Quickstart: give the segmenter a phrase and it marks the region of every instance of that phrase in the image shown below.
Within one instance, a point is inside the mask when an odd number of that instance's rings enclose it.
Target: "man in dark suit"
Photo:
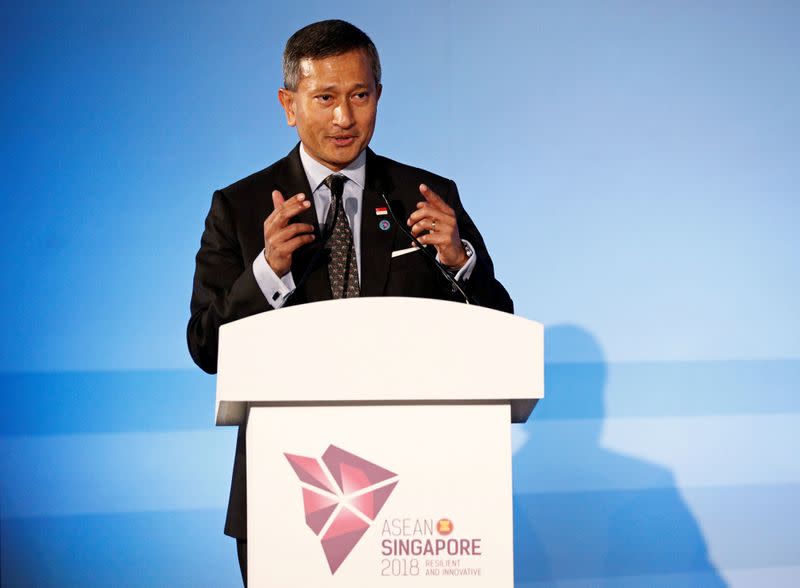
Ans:
[[[379,58],[374,45],[367,35],[349,23],[336,20],[314,23],[298,31],[288,40],[283,58],[284,86],[278,93],[289,125],[296,127],[301,141],[286,157],[267,168],[214,193],[198,253],[187,335],[190,353],[197,364],[210,374],[217,371],[218,330],[222,324],[283,306],[352,296],[409,296],[464,301],[463,297],[401,229],[396,221],[402,222],[475,303],[513,313],[512,300],[494,276],[492,263],[480,233],[463,208],[454,182],[423,170],[404,165],[375,154],[367,147],[373,133],[381,90]],[[236,538],[243,577],[246,583],[246,505],[245,437],[243,428],[239,430],[225,533]],[[426,326],[421,324],[421,345],[425,345]],[[265,342],[265,349],[276,350],[275,342]]]

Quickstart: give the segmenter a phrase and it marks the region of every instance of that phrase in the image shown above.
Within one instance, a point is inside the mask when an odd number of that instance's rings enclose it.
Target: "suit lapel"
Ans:
[[[367,149],[365,189],[363,195],[360,233],[361,261],[361,296],[381,296],[384,292],[390,265],[392,247],[398,230],[391,216],[377,216],[374,209],[386,206],[380,194],[390,197],[393,188],[377,157],[371,150]],[[389,225],[388,229],[381,228],[381,222],[385,228],[387,221]]]
[[[311,206],[296,216],[292,222],[298,222],[310,224],[314,227],[315,240],[311,243],[298,249],[293,256],[292,265],[292,273],[296,286],[308,268],[309,264],[322,245],[318,220],[311,188],[300,158],[299,143],[284,160],[284,168],[276,181],[278,190],[287,198],[302,192],[310,202]],[[302,287],[305,292],[304,298],[310,301],[331,299],[330,282],[327,269],[327,261],[324,254],[318,257],[305,282]]]

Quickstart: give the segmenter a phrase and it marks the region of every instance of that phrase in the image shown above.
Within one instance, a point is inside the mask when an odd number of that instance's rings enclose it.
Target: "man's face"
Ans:
[[[286,113],[287,121],[290,126],[295,126],[308,154],[316,160],[335,171],[341,170],[354,160],[368,144],[374,132],[378,102],[382,87],[375,82],[368,57],[361,49],[321,59],[304,59],[301,63],[301,77],[296,91],[279,89],[279,99]]]

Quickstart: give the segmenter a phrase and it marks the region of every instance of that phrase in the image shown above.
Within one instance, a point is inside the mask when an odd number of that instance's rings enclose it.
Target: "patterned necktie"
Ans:
[[[344,210],[342,194],[347,177],[340,174],[331,174],[322,182],[331,190],[332,200],[326,218],[325,225],[331,232],[328,244],[330,248],[329,271],[333,299],[357,297],[360,295],[360,288],[357,263],[351,229]]]

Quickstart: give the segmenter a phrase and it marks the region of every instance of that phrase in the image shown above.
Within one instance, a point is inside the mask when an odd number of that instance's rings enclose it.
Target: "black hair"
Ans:
[[[292,91],[296,90],[300,80],[300,62],[304,59],[320,59],[343,54],[355,50],[363,50],[369,59],[375,83],[379,85],[381,77],[381,68],[378,53],[374,44],[367,34],[355,26],[345,21],[336,19],[321,21],[305,26],[293,34],[286,43],[283,55],[283,65],[284,87]]]

